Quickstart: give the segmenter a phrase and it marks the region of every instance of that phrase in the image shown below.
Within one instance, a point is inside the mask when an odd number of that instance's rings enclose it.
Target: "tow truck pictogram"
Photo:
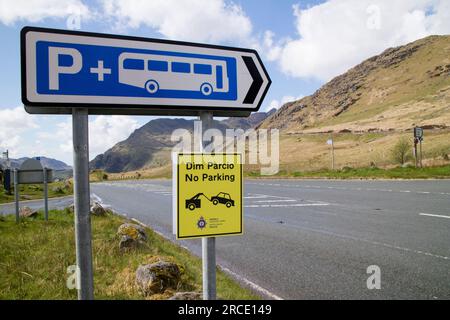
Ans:
[[[222,192],[220,192],[220,193],[213,197],[209,198],[203,193],[198,193],[191,198],[186,200],[185,204],[186,208],[192,211],[196,209],[197,208],[201,208],[201,201],[200,197],[202,196],[204,197],[215,205],[220,204],[218,203],[223,204],[228,208],[235,205],[235,202],[228,193]]]

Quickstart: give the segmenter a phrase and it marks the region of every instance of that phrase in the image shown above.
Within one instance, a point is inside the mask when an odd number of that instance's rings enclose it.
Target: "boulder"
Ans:
[[[177,292],[171,297],[167,300],[203,300],[203,297],[201,293],[197,292]]]
[[[38,214],[38,211],[25,206],[25,207],[20,208],[19,212],[19,216],[23,218],[27,218],[34,217]]]
[[[60,194],[64,194],[64,188],[60,186],[56,186],[51,189],[51,190],[53,193]]]
[[[97,216],[105,216],[107,215],[109,211],[101,206],[99,203],[95,202],[91,208],[90,211],[91,214]]]
[[[144,227],[141,226],[141,225],[129,223],[125,223],[121,225],[120,225],[117,232],[120,236],[128,236],[133,239],[136,240],[146,241],[147,239],[147,235]]]
[[[155,263],[143,265],[139,266],[136,272],[136,284],[140,291],[146,296],[158,293],[162,293],[167,289],[176,289],[180,281],[181,272],[177,264],[161,260]]]
[[[125,223],[119,226],[117,233],[120,237],[119,249],[136,248],[139,244],[144,243],[147,239],[147,235],[144,228],[140,225],[128,223]]]

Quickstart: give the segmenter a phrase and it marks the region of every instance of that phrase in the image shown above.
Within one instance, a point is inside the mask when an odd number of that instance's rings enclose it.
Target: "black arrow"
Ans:
[[[253,58],[249,56],[242,56],[244,62],[249,71],[253,81],[248,92],[243,101],[243,104],[253,104],[260,89],[263,83],[263,79],[254,62]]]

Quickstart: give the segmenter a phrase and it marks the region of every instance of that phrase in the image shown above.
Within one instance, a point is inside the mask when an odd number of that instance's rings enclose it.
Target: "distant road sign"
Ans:
[[[419,139],[420,140],[424,139],[423,138],[423,128],[419,127],[415,127],[414,130],[414,137]]]
[[[22,99],[28,113],[71,113],[71,107],[88,107],[91,114],[145,114],[198,115],[198,111],[212,111],[216,115],[245,115],[258,110],[271,83],[269,76],[255,50],[173,41],[29,27],[25,27],[21,33],[22,75]]]
[[[17,174],[18,180],[17,184],[40,184],[45,183],[45,179],[46,180],[50,183],[53,179],[53,170],[47,168],[47,180],[44,175],[44,169],[39,160],[35,159],[28,159],[23,162]]]
[[[174,175],[174,184],[176,192],[174,194],[174,231],[178,239],[243,234],[242,199],[242,163],[240,154],[194,154],[180,154],[176,156]]]

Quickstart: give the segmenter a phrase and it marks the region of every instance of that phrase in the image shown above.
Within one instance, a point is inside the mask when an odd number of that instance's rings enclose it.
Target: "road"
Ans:
[[[417,181],[346,181],[307,180],[247,180],[244,188],[245,232],[243,236],[217,238],[217,257],[220,264],[275,296],[285,299],[450,299],[450,180]],[[98,183],[91,185],[91,192],[104,203],[112,206],[118,211],[145,223],[172,239],[171,182],[166,180],[133,181]],[[379,266],[381,274],[381,289],[368,290],[366,282],[369,276],[366,269],[372,265]],[[196,253],[200,254],[200,243],[197,239],[181,242]]]

